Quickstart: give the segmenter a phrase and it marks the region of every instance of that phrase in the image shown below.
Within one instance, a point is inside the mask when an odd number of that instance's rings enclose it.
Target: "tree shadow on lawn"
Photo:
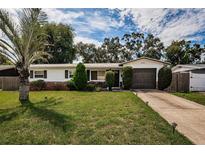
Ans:
[[[31,115],[39,118],[43,120],[49,121],[49,123],[56,127],[60,128],[64,131],[66,131],[71,130],[74,126],[73,122],[73,118],[70,116],[65,115],[57,112],[51,109],[48,109],[46,108],[51,107],[59,104],[62,103],[61,98],[57,98],[51,97],[49,98],[45,98],[45,100],[40,101],[36,103],[33,103],[29,101],[23,105],[22,106],[10,109],[0,109],[0,124],[6,121],[12,120],[14,118],[21,115],[25,112],[27,111],[31,113]]]

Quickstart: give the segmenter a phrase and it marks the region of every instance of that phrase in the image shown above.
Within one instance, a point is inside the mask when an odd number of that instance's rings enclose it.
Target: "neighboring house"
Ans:
[[[19,75],[17,71],[13,65],[0,65],[0,89],[5,90],[17,90],[19,86],[19,77],[18,77]]]
[[[169,63],[164,62],[154,59],[144,57],[134,60],[122,63],[86,63],[84,64],[86,68],[88,77],[88,81],[93,82],[105,82],[105,72],[108,70],[113,70],[115,74],[115,82],[114,86],[119,88],[122,84],[122,68],[126,66],[131,66],[133,69],[133,79],[132,88],[153,89],[157,88],[158,79],[158,75],[159,69],[163,67],[165,65],[169,65]],[[41,79],[47,82],[60,83],[64,83],[69,80],[72,79],[74,71],[75,71],[77,64],[36,64],[30,66],[30,81],[33,81]]]
[[[183,79],[183,76],[187,76],[186,83],[187,82],[186,86],[189,92],[190,91],[205,91],[205,64],[190,64],[186,65],[178,65],[172,68],[172,73],[175,74],[179,74]],[[181,82],[183,82],[182,80]],[[180,84],[179,82],[178,84]]]
[[[13,65],[0,65],[0,77],[9,77],[18,76],[18,72],[17,71]]]

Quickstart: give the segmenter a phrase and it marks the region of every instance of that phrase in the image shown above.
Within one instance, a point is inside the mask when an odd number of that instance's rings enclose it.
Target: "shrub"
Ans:
[[[100,87],[96,87],[96,92],[98,92],[102,91],[102,88]]]
[[[65,82],[47,82],[46,85],[46,90],[67,90],[68,88],[67,87],[67,83]]]
[[[76,70],[74,74],[73,80],[78,91],[79,90],[85,90],[87,85],[87,75],[84,64],[80,63],[79,63],[76,68]]]
[[[106,84],[105,81],[101,82],[103,81],[98,82],[100,81],[89,81],[88,84],[93,84],[97,87],[99,87],[106,88]]]
[[[77,89],[74,81],[73,80],[69,80],[71,81],[68,81],[67,85],[69,89],[70,90],[76,90]]]
[[[106,82],[106,84],[109,88],[109,91],[112,91],[112,88],[114,84],[114,72],[112,71],[107,71],[106,74],[105,78]]]
[[[33,90],[43,90],[46,86],[46,84],[44,80],[35,80],[37,81],[32,81],[30,85]]]
[[[171,68],[170,68],[166,66],[164,67],[159,70],[158,77],[158,89],[163,90],[167,88],[171,83],[172,77],[172,73]]]
[[[132,84],[133,71],[131,66],[130,68],[128,65],[128,67],[124,67],[123,70],[122,78],[123,82],[123,85],[124,89],[130,89]]]
[[[95,91],[96,89],[95,85],[93,84],[88,84],[86,89],[88,90],[86,91]]]

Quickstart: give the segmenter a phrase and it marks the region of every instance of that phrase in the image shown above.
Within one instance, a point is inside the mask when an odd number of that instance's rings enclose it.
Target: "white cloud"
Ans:
[[[79,17],[84,15],[84,13],[80,11],[81,12],[66,11],[64,12],[58,9],[43,9],[43,11],[48,15],[48,19],[50,22],[63,23],[70,24],[74,21],[73,20]]]
[[[109,16],[103,15],[97,12],[95,12],[92,16],[88,16],[86,19],[86,20],[88,24],[92,29],[96,29],[104,31],[108,31],[111,30],[112,27],[116,28],[121,26],[124,24],[122,23],[117,21],[113,18]]]
[[[115,27],[123,25],[121,24],[123,23],[118,23],[115,19],[108,17],[110,16],[103,15],[97,11],[89,14],[86,14],[82,11],[77,12],[64,10],[56,9],[42,9],[47,13],[48,17],[48,20],[51,22],[61,23],[72,24],[78,24],[80,28],[78,29],[93,30],[99,30],[106,31],[110,30],[111,27]],[[84,19],[84,21],[76,20],[79,17],[83,17]]]
[[[75,41],[76,39],[79,43],[79,40],[84,42],[87,43],[93,43],[97,45],[99,45],[99,42],[96,40],[90,38],[90,34],[100,31],[105,32],[110,32],[112,28],[115,28],[123,25],[123,22],[119,22],[115,19],[109,16],[110,15],[103,14],[99,11],[88,12],[78,11],[74,11],[58,9],[43,9],[47,14],[48,15],[48,19],[50,22],[61,23],[70,24],[74,29],[77,36],[75,37]],[[80,17],[81,17],[81,19],[77,19]]]
[[[179,14],[180,9],[123,9],[121,12],[121,18],[123,19],[126,15],[131,15],[132,17],[133,22],[144,32],[150,32],[156,35],[161,38],[161,39],[165,44],[165,45],[169,44],[172,40],[181,39],[191,39],[195,38],[191,36],[204,30],[205,24],[205,10],[203,9],[198,10],[188,9],[183,9],[183,13]],[[200,40],[202,36],[197,36],[197,39]]]
[[[92,43],[96,45],[96,46],[100,46],[101,44],[102,43],[98,41],[87,37],[76,36],[74,39],[74,42],[75,44],[79,42],[88,43]]]

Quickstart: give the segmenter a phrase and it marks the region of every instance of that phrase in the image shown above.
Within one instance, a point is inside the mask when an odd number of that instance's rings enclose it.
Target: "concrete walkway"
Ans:
[[[162,91],[154,90],[136,90],[135,92],[144,102],[148,102],[148,105],[154,110],[160,114],[163,118],[167,120],[170,124],[174,122],[177,123],[177,130],[188,138],[195,144],[205,144],[205,106],[199,104],[185,99],[180,97],[175,96],[171,94]]]

